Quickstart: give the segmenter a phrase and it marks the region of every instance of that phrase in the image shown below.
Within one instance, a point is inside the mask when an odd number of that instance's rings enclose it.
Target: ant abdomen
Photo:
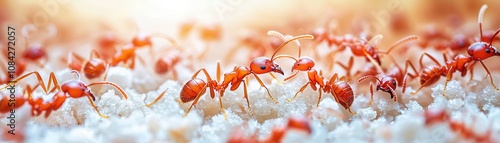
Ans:
[[[331,94],[337,98],[339,104],[343,106],[345,108],[349,110],[354,100],[354,94],[352,89],[350,85],[345,82],[335,82],[332,86]]]
[[[186,83],[183,87],[180,93],[180,98],[183,103],[189,102],[194,100],[197,96],[198,95],[203,95],[206,91],[206,82],[201,79],[197,78],[193,78],[187,82]]]

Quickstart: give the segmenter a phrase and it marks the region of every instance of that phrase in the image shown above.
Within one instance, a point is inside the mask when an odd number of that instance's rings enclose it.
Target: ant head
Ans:
[[[269,58],[263,57],[258,57],[251,62],[250,67],[251,71],[257,74],[263,74],[271,72],[275,72],[284,75],[284,73],[279,65],[274,62]]]
[[[292,73],[295,70],[303,71],[307,71],[313,68],[315,64],[313,60],[312,59],[307,57],[302,57],[304,58],[297,59],[292,68]]]
[[[104,73],[106,69],[106,66],[104,61],[100,59],[94,58],[96,59],[92,59],[85,64],[84,67],[84,73],[86,77],[90,79],[98,77]]]
[[[381,91],[392,93],[390,89],[395,90],[397,86],[397,82],[393,77],[385,76],[384,77],[380,79],[379,84],[377,87],[377,90],[383,90]]]
[[[78,98],[86,96],[90,96],[91,97],[93,101],[95,101],[95,97],[88,87],[81,81],[77,80],[73,80],[65,83],[61,86],[61,91],[67,94],[71,97],[74,98]]]
[[[136,47],[150,46],[151,45],[151,41],[149,36],[148,36],[143,33],[138,33],[132,40],[133,45]]]
[[[472,58],[474,60],[479,61],[484,60],[493,56],[500,56],[500,54],[498,50],[493,46],[485,42],[477,42],[468,47],[468,53]]]

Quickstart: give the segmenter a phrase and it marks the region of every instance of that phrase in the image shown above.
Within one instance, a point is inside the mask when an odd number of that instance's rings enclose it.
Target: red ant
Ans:
[[[43,80],[41,76],[37,71],[31,72],[21,76],[12,82],[8,85],[0,89],[1,90],[5,89],[10,86],[12,86],[17,82],[33,74],[37,77],[38,83],[33,89],[28,85],[26,91],[28,94],[28,98],[24,99],[31,105],[32,109],[32,116],[38,116],[45,111],[45,117],[48,117],[52,111],[59,109],[63,104],[67,98],[76,98],[87,97],[92,107],[96,110],[99,115],[104,118],[108,118],[108,116],[102,115],[98,109],[98,107],[94,104],[95,98],[89,87],[95,85],[103,84],[107,84],[112,86],[118,89],[125,99],[128,99],[128,97],[122,88],[116,84],[111,82],[105,81],[98,81],[87,85],[80,80],[80,75],[76,70],[71,72],[77,75],[78,80],[74,80],[68,81],[61,85],[57,81],[54,72],[50,72],[49,81],[46,88]],[[58,90],[54,95],[51,101],[45,101],[41,98],[33,99],[32,94],[34,89],[35,89],[40,85],[46,94],[51,93]],[[52,83],[55,87],[51,88]],[[17,109],[21,106],[16,106]],[[6,103],[1,105],[7,105]]]
[[[148,36],[142,35],[137,35],[133,40],[132,44],[128,44],[123,47],[113,56],[110,62],[111,67],[112,66],[116,66],[121,63],[126,64],[128,67],[133,69],[135,66],[135,55],[136,57],[135,50],[136,50],[141,47],[148,46],[151,48],[152,44],[151,37],[153,35]],[[176,43],[175,42],[171,37],[163,35],[158,35],[161,36],[167,40],[172,43]],[[145,63],[144,61],[141,62]]]
[[[234,91],[239,87],[241,83],[243,83],[244,91],[244,98],[246,99],[248,107],[250,114],[253,114],[249,103],[247,89],[247,83],[244,82],[244,78],[252,74],[257,80],[261,86],[265,88],[269,96],[277,105],[278,103],[271,95],[269,90],[258,76],[258,74],[264,74],[273,72],[278,73],[283,75],[284,74],[282,70],[279,65],[274,62],[273,58],[278,51],[287,44],[295,40],[302,39],[310,39],[314,38],[310,35],[303,35],[292,38],[281,44],[277,51],[273,54],[272,58],[260,57],[255,59],[251,62],[249,67],[241,66],[235,66],[233,71],[229,73],[224,74],[224,80],[220,82],[221,71],[219,61],[217,64],[217,80],[212,80],[206,69],[203,68],[197,71],[192,77],[192,79],[185,83],[180,94],[180,98],[183,103],[194,101],[183,116],[186,116],[194,105],[198,102],[199,98],[205,93],[207,88],[209,88],[211,98],[215,98],[215,91],[219,91],[219,98],[220,108],[226,118],[225,111],[222,106],[222,97],[225,91],[231,83],[230,91]],[[202,71],[204,73],[207,79],[206,82],[196,76]]]
[[[387,54],[395,65],[396,66],[394,66],[388,70],[388,73],[379,73],[383,75],[381,76],[383,77],[379,78],[375,75],[366,75],[358,79],[358,83],[363,81],[369,78],[374,78],[377,80],[376,91],[381,90],[390,94],[395,103],[397,100],[397,95],[395,92],[397,86],[402,86],[402,92],[405,93],[407,76],[410,76],[410,78],[414,78],[416,77],[418,73],[416,69],[412,63],[408,60],[406,60],[405,66],[404,70],[398,65],[396,60],[389,54]],[[391,46],[391,49],[401,44],[410,40],[415,40],[419,37],[413,36],[408,36],[408,37],[401,39]],[[370,84],[371,101],[369,102],[370,106],[373,100],[373,85],[371,81]],[[349,70],[352,68],[352,57],[351,59],[348,66],[342,66]],[[414,74],[410,74],[408,73],[408,69],[410,66],[413,70]]]
[[[444,86],[443,95],[445,95],[447,84],[451,79],[453,73],[457,71],[461,72],[461,76],[465,76],[469,68],[473,73],[473,66],[478,60],[487,72],[487,76],[490,76],[490,81],[493,87],[497,90],[499,90],[494,83],[490,72],[486,66],[482,61],[491,57],[496,56],[500,56],[500,52],[492,44],[495,36],[499,34],[500,29],[498,29],[488,43],[482,41],[474,43],[468,47],[468,52],[469,56],[467,56],[460,54],[454,57],[452,60],[448,61],[448,60],[443,52],[443,55],[446,65],[443,66],[439,64],[436,59],[427,53],[423,53],[420,58],[420,66],[423,67],[422,60],[424,56],[429,57],[437,65],[426,66],[420,73],[420,87],[415,91],[411,94],[415,94],[425,86],[428,86],[432,84],[437,82],[441,76],[446,76],[446,80]],[[482,32],[482,16],[488,5],[483,5],[480,11],[478,20],[480,33],[480,37],[483,37]]]
[[[22,54],[22,57],[27,60],[32,61],[38,61],[38,64],[42,67],[44,66],[48,59],[48,56],[46,51],[42,44],[30,44],[29,40],[28,39],[28,31],[33,29],[34,27],[35,29],[34,25],[30,25],[24,26],[21,31],[25,41],[25,50]],[[57,32],[55,28],[51,27],[49,27],[48,29],[49,31],[49,35],[47,36],[54,36]],[[43,61],[40,60],[45,60]]]
[[[170,41],[174,43],[171,43],[173,47],[173,48],[166,51],[170,54],[164,55],[163,55],[156,61],[155,66],[155,72],[158,74],[165,74],[170,71],[172,71],[173,76],[174,80],[177,80],[177,72],[174,68],[180,61],[181,56],[180,58],[181,53],[179,52],[183,51],[183,49],[179,48],[176,42],[174,41]]]
[[[431,126],[438,123],[444,123],[448,124],[449,128],[466,139],[472,139],[476,142],[495,142],[491,140],[492,131],[488,130],[484,135],[480,135],[476,134],[474,130],[471,128],[466,126],[463,122],[455,121],[451,120],[450,114],[445,110],[441,109],[439,110],[426,110],[424,113],[425,121],[425,125],[427,126]]]
[[[323,78],[320,71],[319,75],[316,70],[313,68],[315,64],[311,58],[305,57],[300,58],[301,52],[301,47],[300,43],[296,41],[296,43],[299,48],[299,60],[293,57],[288,55],[282,55],[276,56],[273,60],[280,58],[292,58],[295,62],[292,68],[292,73],[294,69],[298,71],[283,80],[285,81],[291,79],[301,71],[306,71],[308,74],[309,82],[302,86],[300,90],[296,92],[293,98],[287,100],[290,102],[297,97],[298,93],[303,92],[309,83],[311,87],[315,92],[317,89],[316,85],[319,85],[319,91],[318,89],[319,94],[318,101],[316,107],[318,107],[322,96],[322,92],[331,93],[337,102],[347,109],[351,113],[355,113],[350,110],[350,106],[352,105],[354,98],[354,94],[350,85],[345,82],[345,76],[343,76],[339,79],[337,79],[337,73],[334,74],[329,81],[323,81],[324,77]],[[287,41],[285,37],[280,33],[275,31],[269,31],[268,34],[277,36],[286,41]]]
[[[83,70],[84,75],[89,79],[93,79],[101,76],[105,72],[109,65],[103,60],[100,57],[98,53],[94,50],[92,50],[90,54],[90,56],[89,60],[86,60],[81,56],[72,52],[69,52],[67,62],[68,60],[68,67],[73,70],[79,71]],[[73,58],[77,58],[74,61]],[[103,79],[106,80],[106,78]],[[83,62],[84,64],[81,63]]]
[[[344,42],[335,50],[329,53],[329,57],[333,59],[336,54],[337,53],[345,50],[347,47],[351,49],[353,56],[361,56],[365,57],[368,61],[372,62],[379,71],[379,72],[383,72],[382,68],[380,67],[381,63],[380,57],[379,54],[383,54],[387,55],[388,54],[396,47],[401,44],[410,40],[413,40],[418,39],[418,36],[413,35],[405,37],[399,40],[395,43],[386,51],[378,51],[376,47],[373,44],[377,41],[383,38],[383,36],[381,35],[376,35],[368,41],[362,40],[351,42]],[[332,65],[336,62],[333,62],[329,65]]]

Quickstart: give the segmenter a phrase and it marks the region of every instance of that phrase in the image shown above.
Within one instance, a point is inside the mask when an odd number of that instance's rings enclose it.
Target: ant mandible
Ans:
[[[451,79],[453,73],[457,71],[461,72],[462,77],[466,75],[468,69],[470,68],[472,74],[474,64],[479,61],[483,67],[486,71],[488,76],[490,77],[490,81],[493,87],[497,90],[500,90],[494,83],[490,72],[486,66],[482,61],[491,57],[496,56],[500,56],[500,52],[492,44],[495,36],[497,36],[500,31],[500,29],[498,29],[488,43],[482,41],[474,43],[468,48],[468,52],[469,56],[467,56],[460,54],[454,57],[452,60],[448,61],[445,54],[443,54],[446,64],[442,67],[436,59],[427,53],[423,53],[420,58],[420,66],[423,67],[422,60],[424,56],[429,57],[436,65],[427,66],[419,73],[420,77],[420,87],[415,91],[410,94],[415,94],[424,87],[432,84],[437,82],[441,76],[446,76],[446,80],[444,86],[443,93],[441,94],[445,95],[447,84]],[[482,17],[488,5],[483,5],[480,10],[478,18],[479,27],[480,31],[480,37],[482,37]]]
[[[282,55],[276,56],[273,60],[280,58],[289,58],[294,60],[295,62],[292,68],[292,73],[294,69],[298,71],[288,77],[284,79],[285,81],[290,79],[297,75],[301,71],[306,71],[308,74],[309,82],[302,86],[300,90],[295,93],[294,97],[287,100],[290,102],[296,98],[298,94],[304,90],[310,84],[311,87],[315,92],[317,89],[316,85],[319,85],[319,95],[316,107],[318,107],[322,96],[322,92],[331,93],[336,101],[336,102],[340,104],[345,108],[351,113],[355,113],[350,110],[350,106],[352,105],[354,98],[354,94],[350,85],[346,82],[345,76],[343,76],[339,79],[337,79],[338,75],[336,72],[329,81],[323,81],[323,77],[320,71],[320,74],[313,68],[315,64],[311,58],[305,57],[301,57],[301,45],[297,40],[296,43],[299,49],[299,60],[293,57],[288,55]],[[274,31],[269,31],[268,34],[277,36],[286,41],[286,39],[281,33]]]
[[[410,76],[412,79],[416,77],[418,73],[416,69],[412,63],[408,60],[407,59],[405,65],[404,70],[400,67],[396,60],[395,61],[394,57],[389,54],[386,55],[391,59],[394,64],[394,66],[388,70],[388,73],[378,73],[383,75],[380,79],[375,75],[366,75],[358,79],[358,83],[363,81],[369,78],[373,78],[377,80],[376,91],[381,90],[390,94],[395,103],[397,100],[397,95],[395,92],[397,86],[402,86],[402,93],[405,93],[406,86],[407,76]],[[396,42],[391,48],[401,44],[410,40],[415,40],[419,37],[409,36],[407,37],[402,39]],[[373,99],[373,85],[371,81],[370,83],[370,90],[371,98],[369,103],[371,106]],[[348,69],[352,68],[352,57],[349,63],[349,64],[350,65],[345,68]],[[410,66],[414,73],[415,74],[410,74],[408,73],[408,69]]]
[[[54,111],[60,108],[66,100],[68,98],[76,98],[87,97],[91,105],[103,119],[109,117],[101,114],[96,105],[94,104],[95,98],[89,87],[95,85],[105,84],[110,85],[118,89],[123,96],[126,100],[129,99],[127,95],[121,87],[114,83],[106,81],[98,81],[87,85],[80,80],[80,74],[74,70],[71,72],[77,75],[78,80],[72,80],[68,81],[61,85],[60,86],[53,71],[51,72],[49,77],[49,81],[46,87],[41,76],[38,71],[31,72],[21,76],[15,80],[4,87],[0,88],[0,90],[6,89],[7,87],[12,86],[23,79],[33,74],[37,77],[38,83],[33,89],[28,85],[26,91],[28,94],[27,102],[31,105],[32,109],[32,115],[37,116],[41,114],[45,111],[45,117],[48,117],[52,111]],[[58,90],[54,95],[51,101],[45,101],[41,98],[33,99],[32,94],[34,89],[35,89],[40,85],[46,94],[51,93]],[[51,88],[52,83],[55,87]]]
[[[180,98],[183,103],[194,101],[183,116],[187,116],[192,107],[196,104],[201,96],[205,93],[207,88],[209,88],[211,98],[215,98],[215,91],[219,91],[219,98],[220,108],[226,118],[227,118],[224,108],[222,106],[222,97],[225,91],[231,83],[230,91],[233,91],[237,89],[241,83],[243,83],[244,91],[244,97],[247,102],[247,106],[251,115],[254,115],[250,107],[247,90],[247,83],[244,82],[244,78],[251,74],[257,79],[261,86],[265,88],[269,97],[277,104],[279,103],[274,99],[269,90],[258,76],[258,74],[264,74],[273,72],[278,73],[283,75],[284,74],[282,70],[279,65],[274,62],[274,57],[277,52],[286,45],[290,42],[301,39],[311,39],[314,37],[311,35],[301,35],[288,40],[280,45],[276,51],[271,58],[264,57],[260,57],[255,59],[251,62],[249,67],[241,66],[235,66],[233,71],[229,73],[224,74],[224,80],[220,82],[221,71],[219,61],[217,64],[217,80],[212,80],[212,79],[205,68],[198,70],[192,77],[192,79],[185,83],[180,94]],[[205,81],[197,77],[197,76],[202,70],[208,80]]]

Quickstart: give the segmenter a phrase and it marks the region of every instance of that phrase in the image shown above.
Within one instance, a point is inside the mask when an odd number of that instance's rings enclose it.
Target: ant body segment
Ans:
[[[107,84],[112,86],[119,90],[125,99],[129,99],[127,95],[121,87],[114,83],[106,81],[99,81],[88,84],[83,83],[80,79],[80,74],[76,71],[73,70],[72,73],[76,74],[79,80],[72,80],[68,81],[61,85],[57,81],[54,72],[50,72],[49,81],[46,86],[41,76],[37,71],[31,72],[21,76],[14,81],[10,83],[6,86],[0,89],[2,90],[33,74],[37,77],[38,83],[35,88],[31,88],[28,84],[26,91],[24,91],[28,93],[28,98],[24,100],[30,104],[32,108],[32,116],[38,116],[44,112],[45,112],[45,117],[49,116],[51,112],[57,110],[63,105],[67,98],[76,98],[87,97],[91,105],[97,112],[102,118],[108,118],[108,116],[101,114],[97,107],[94,103],[95,97],[89,87],[95,85],[103,84]],[[41,98],[34,99],[32,96],[33,90],[39,86],[41,86],[43,90],[46,94],[51,93],[55,93],[51,101],[45,101]],[[55,87],[51,88],[52,83]],[[17,109],[21,106],[16,106]],[[2,102],[4,102],[2,98]],[[59,90],[56,92],[54,91]]]
[[[354,98],[354,94],[352,89],[350,85],[345,82],[345,76],[343,76],[339,79],[337,79],[338,76],[336,72],[329,81],[323,81],[324,77],[313,68],[315,64],[311,58],[305,57],[301,57],[301,47],[300,43],[296,41],[296,43],[299,48],[299,60],[293,57],[288,55],[282,55],[276,56],[273,60],[280,58],[289,58],[294,60],[295,62],[292,68],[292,72],[297,69],[297,71],[288,77],[284,79],[285,81],[290,79],[297,75],[301,71],[307,72],[309,81],[304,85],[303,85],[299,91],[298,90],[292,99],[288,99],[289,102],[293,100],[297,97],[298,93],[302,92],[309,84],[314,91],[318,90],[317,89],[316,85],[319,85],[319,91],[318,89],[319,94],[318,101],[316,107],[318,107],[322,96],[322,92],[331,93],[336,101],[336,102],[340,104],[345,108],[351,113],[355,113],[350,110],[350,106],[352,105]],[[282,34],[275,31],[269,31],[268,34],[270,35],[274,35],[279,37],[283,40],[288,41]]]
[[[488,43],[484,42],[485,41],[476,42],[469,46],[467,53],[470,55],[468,56],[460,54],[456,56],[451,60],[448,61],[443,52],[443,54],[446,64],[444,65],[439,64],[436,59],[427,53],[423,53],[420,58],[420,66],[423,67],[422,58],[425,56],[429,57],[437,65],[426,66],[420,73],[420,87],[415,91],[411,94],[415,94],[424,87],[432,84],[437,82],[441,76],[445,76],[446,80],[444,86],[443,93],[441,94],[445,95],[447,84],[451,79],[453,72],[460,71],[462,76],[465,76],[469,68],[473,73],[473,66],[476,62],[480,62],[483,67],[486,71],[488,76],[490,77],[490,81],[493,87],[497,90],[500,90],[494,83],[490,72],[486,66],[482,61],[491,57],[496,56],[500,56],[500,52],[492,44],[494,37],[498,35],[500,31],[500,29],[498,29]],[[482,32],[482,17],[488,5],[483,5],[480,10],[478,18],[479,27],[480,33],[480,37],[483,37]]]
[[[218,61],[217,68],[217,80],[213,80],[208,73],[206,69],[203,68],[197,71],[192,77],[192,79],[185,83],[180,94],[180,98],[183,103],[194,101],[183,116],[186,116],[194,105],[198,102],[199,98],[206,92],[207,88],[209,88],[211,98],[215,98],[215,91],[219,92],[219,98],[220,108],[226,118],[227,118],[224,108],[222,106],[222,97],[225,91],[231,83],[230,91],[234,91],[239,87],[241,83],[243,83],[244,91],[244,98],[246,99],[248,107],[250,114],[253,114],[249,103],[247,89],[247,83],[244,82],[244,78],[245,78],[249,75],[254,75],[254,76],[260,84],[261,86],[265,88],[267,92],[269,97],[277,104],[278,103],[271,95],[269,90],[258,76],[258,74],[264,74],[273,72],[278,73],[283,75],[283,72],[280,66],[274,62],[274,56],[279,50],[290,42],[301,39],[310,39],[314,38],[310,35],[302,35],[293,38],[281,44],[277,51],[273,54],[272,58],[262,57],[256,58],[251,62],[249,67],[241,66],[235,66],[233,71],[229,73],[224,74],[224,79],[221,83],[220,80],[221,72],[220,68],[220,64]],[[200,72],[204,73],[207,79],[206,81],[196,77]]]
[[[415,78],[418,73],[416,69],[412,63],[408,60],[406,60],[404,71],[398,64],[394,57],[387,53],[386,53],[395,65],[389,69],[387,73],[378,73],[383,75],[380,78],[375,75],[366,75],[358,79],[358,83],[363,81],[369,78],[373,78],[377,80],[376,91],[381,90],[381,91],[389,93],[394,101],[395,103],[397,100],[397,95],[395,91],[397,86],[402,86],[402,92],[405,93],[407,76],[410,76],[410,78]],[[401,44],[410,40],[414,40],[419,37],[413,36],[409,36],[396,42],[390,49],[391,49]],[[373,85],[370,81],[370,90],[371,98],[369,104],[371,105],[373,98]],[[349,70],[352,68],[352,57],[348,66],[341,65]],[[415,74],[409,74],[408,69],[410,66],[414,73]]]
[[[90,56],[89,60],[86,60],[81,56],[72,52],[68,54],[68,60],[67,58],[68,63],[68,67],[73,70],[79,71],[83,70],[84,75],[89,79],[93,79],[99,77],[104,73],[105,73],[109,66],[110,65],[100,58],[99,54],[94,50],[92,50],[90,54]],[[73,57],[77,59],[73,61]],[[83,64],[84,63],[82,68],[82,62],[84,60]]]

